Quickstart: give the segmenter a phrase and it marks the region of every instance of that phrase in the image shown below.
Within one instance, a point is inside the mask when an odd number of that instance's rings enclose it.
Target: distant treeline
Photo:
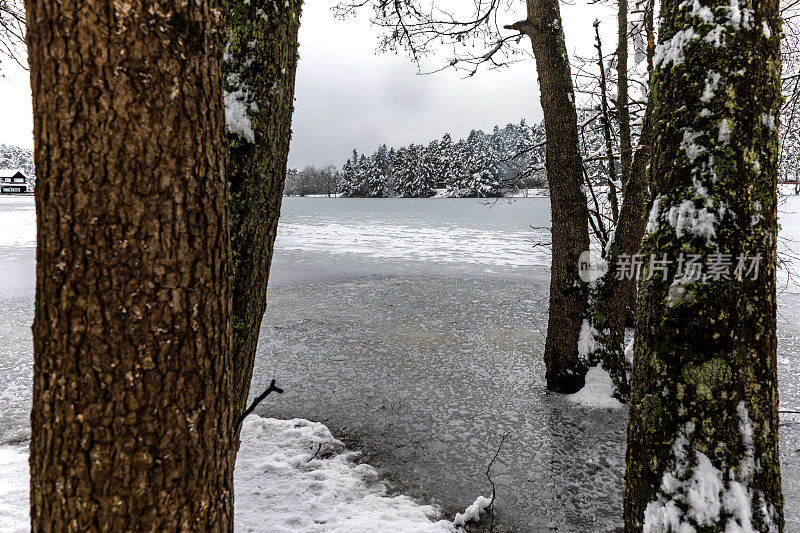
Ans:
[[[530,127],[523,120],[518,124],[510,124],[501,129],[496,126],[490,135],[479,130],[472,130],[468,137],[454,142],[449,134],[426,145],[413,144],[398,148],[381,145],[372,155],[360,154],[356,150],[340,171],[331,166],[320,168],[310,166],[300,170],[288,170],[285,195],[339,195],[347,197],[401,197],[418,198],[434,196],[436,189],[444,189],[449,197],[498,197],[518,188],[546,186],[546,177],[542,169],[544,160],[544,132],[541,125]]]

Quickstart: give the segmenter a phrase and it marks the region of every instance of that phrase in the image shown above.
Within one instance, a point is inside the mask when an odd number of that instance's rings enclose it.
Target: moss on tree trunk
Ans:
[[[234,406],[238,413],[243,410],[248,397],[260,327],[266,307],[266,293],[284,186],[291,133],[295,80],[298,57],[298,35],[302,6],[301,0],[275,2],[266,0],[230,0],[228,4],[227,42],[224,69],[227,106],[232,115],[244,108],[246,126],[228,121],[229,166],[228,177],[230,192],[231,234],[234,265],[233,294],[233,316]]]
[[[652,165],[656,195],[642,249],[644,254],[676,260],[683,254],[686,272],[691,253],[704,265],[704,278],[678,277],[675,263],[665,276],[645,264],[640,292],[628,440],[625,509],[626,531],[676,531],[686,524],[700,531],[721,531],[736,525],[762,531],[779,531],[783,529],[782,499],[778,447],[778,397],[776,367],[776,306],[775,283],[777,220],[776,193],[778,135],[776,122],[781,101],[778,8],[777,0],[699,0],[694,3],[664,0],[660,41],[654,61],[654,151]],[[725,260],[716,254],[732,258],[728,278],[717,276],[710,267]],[[748,271],[759,257],[759,276]],[[745,269],[738,270],[740,256]]]

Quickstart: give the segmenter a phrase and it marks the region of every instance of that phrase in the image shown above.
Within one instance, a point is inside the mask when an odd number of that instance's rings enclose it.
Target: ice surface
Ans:
[[[549,251],[544,247],[533,244],[549,242],[549,212],[545,200],[534,198],[491,201],[472,199],[431,199],[427,200],[383,199],[376,205],[375,200],[359,199],[317,199],[285,198],[283,210],[293,213],[291,217],[282,217],[276,246],[282,253],[275,257],[279,267],[284,258],[295,264],[318,266],[323,274],[329,274],[332,268],[343,272],[360,270],[365,266],[371,271],[418,272],[422,271],[472,273],[482,272],[487,268],[518,276],[526,276],[549,265]]]
[[[0,198],[0,247],[35,248],[36,240],[35,209],[32,196],[8,196]]]

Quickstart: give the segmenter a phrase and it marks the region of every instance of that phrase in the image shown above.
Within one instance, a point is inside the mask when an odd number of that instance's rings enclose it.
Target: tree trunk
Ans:
[[[588,293],[586,284],[579,277],[578,265],[581,254],[589,248],[588,215],[586,197],[582,187],[582,165],[573,87],[558,0],[527,0],[527,20],[511,26],[530,36],[537,67],[546,134],[546,169],[550,190],[552,226],[552,260],[550,294],[549,319],[545,350],[546,377],[548,390],[572,394],[584,386],[586,369],[578,351],[578,342],[583,321],[586,315]]]
[[[621,181],[623,190],[626,188],[631,176],[631,168],[633,156],[632,150],[630,116],[629,112],[628,81],[628,0],[618,0],[618,36],[617,59],[618,92],[617,97],[617,111],[619,123],[620,151]]]
[[[228,3],[229,11],[227,30],[226,60],[224,65],[228,130],[231,234],[234,265],[233,294],[233,320],[234,410],[238,414],[246,408],[260,328],[265,309],[268,281],[285,181],[290,140],[298,50],[298,35],[302,5],[302,0],[275,2],[267,0],[233,0]]]
[[[217,1],[121,3],[30,0],[26,3],[34,118],[37,224],[38,233],[31,452],[31,514],[33,531],[113,530],[118,531],[232,531],[231,390],[231,321],[228,223],[226,207],[220,39],[221,8]]]
[[[678,276],[676,262],[665,274],[645,264],[641,288],[628,439],[625,509],[626,531],[731,530],[782,531],[783,521],[778,445],[778,404],[776,348],[776,269],[778,136],[776,124],[781,100],[778,1],[702,0],[691,5],[675,0],[664,0],[659,46],[654,63],[655,122],[653,172],[656,196],[642,250],[647,255],[678,261],[683,253],[685,274],[691,259],[702,263],[704,277]]]
[[[652,152],[653,123],[652,116],[655,105],[652,92],[648,97],[648,102],[643,119],[639,143],[640,148],[633,154],[632,166],[629,170],[630,178],[623,181],[623,200],[618,223],[605,258],[609,269],[590,291],[590,319],[595,340],[594,350],[588,358],[590,364],[600,363],[610,373],[615,385],[615,396],[623,402],[628,402],[630,392],[624,351],[625,329],[631,301],[635,301],[637,280],[633,277],[618,277],[618,260],[639,253],[647,222],[647,214],[651,206],[652,199],[649,193],[650,177],[650,164]],[[649,41],[652,15],[645,15]],[[653,60],[654,48],[648,45],[648,64]],[[627,33],[620,31],[620,38],[627,38]]]
[[[596,20],[594,24],[596,39],[595,47],[598,53],[598,59],[600,90],[601,113],[600,118],[603,131],[606,151],[607,163],[606,167],[608,191],[607,197],[611,208],[612,220],[615,226],[619,221],[618,191],[615,181],[617,178],[616,166],[614,157],[610,114],[607,93],[607,84],[604,61],[602,50],[602,45],[599,30],[600,21]]]
[[[630,393],[624,350],[625,330],[628,305],[636,290],[636,279],[632,277],[618,277],[618,260],[639,253],[647,222],[647,213],[651,203],[648,186],[650,181],[649,168],[651,153],[649,146],[652,138],[652,114],[654,103],[651,94],[643,120],[640,144],[644,146],[634,154],[631,178],[624,190],[623,203],[620,211],[619,222],[607,251],[606,262],[610,267],[590,291],[590,319],[595,342],[593,352],[587,357],[590,364],[600,363],[610,374],[615,386],[615,397],[624,402],[628,401]]]

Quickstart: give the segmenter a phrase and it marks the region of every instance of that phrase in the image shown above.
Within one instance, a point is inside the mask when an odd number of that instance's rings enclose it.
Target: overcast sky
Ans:
[[[535,61],[527,60],[500,71],[482,71],[470,79],[463,79],[463,73],[448,71],[433,75],[419,76],[416,68],[406,56],[389,54],[376,54],[379,30],[370,26],[365,16],[345,21],[335,20],[330,12],[331,0],[313,0],[305,3],[301,26],[299,64],[290,166],[299,167],[309,164],[343,163],[354,148],[362,152],[372,152],[382,143],[397,146],[414,142],[422,144],[449,132],[454,138],[466,137],[472,128],[486,130],[525,118],[530,124],[541,119]],[[6,78],[0,78],[0,143],[32,147],[32,126],[30,90],[26,72],[4,60],[1,68]],[[568,49],[587,55],[593,53],[593,19],[602,18],[604,34],[614,33],[612,6],[604,7],[581,2],[562,6]],[[514,23],[519,17],[508,13],[508,23]],[[430,58],[431,66],[438,65],[437,58]],[[606,41],[610,52],[613,42],[610,37]]]

